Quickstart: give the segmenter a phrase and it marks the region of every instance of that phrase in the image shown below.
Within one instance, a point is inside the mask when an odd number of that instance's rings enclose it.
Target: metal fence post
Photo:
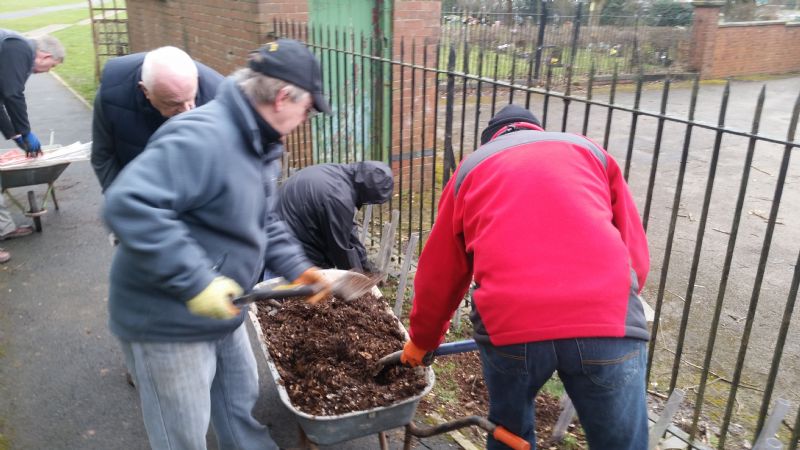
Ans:
[[[779,398],[774,405],[772,414],[768,417],[764,426],[761,430],[755,443],[753,446],[753,450],[761,450],[772,449],[776,447],[767,444],[767,440],[774,437],[778,430],[784,417],[786,416],[789,410],[790,404],[787,400]]]
[[[456,54],[455,48],[451,44],[448,56],[447,71],[447,77],[445,115],[444,148],[443,186],[447,184],[455,168],[455,159],[453,149],[453,141],[452,137],[453,133],[454,95]]]
[[[674,416],[678,410],[685,395],[684,391],[680,389],[675,389],[669,397],[665,406],[661,414],[656,422],[652,427],[650,431],[648,449],[652,450],[656,449],[660,440],[669,426],[672,422]]]
[[[399,282],[396,295],[396,301],[394,307],[394,313],[399,318],[402,312],[402,308],[405,298],[406,285],[414,253],[419,237],[419,233],[412,233],[407,244],[404,258],[400,274]]]
[[[391,211],[391,222],[384,225],[380,243],[380,247],[378,259],[378,265],[382,274],[384,274],[384,281],[388,275],[392,252],[392,245],[396,232],[399,220],[400,213],[397,209]]]
[[[576,410],[568,394],[564,393],[561,399],[560,405],[562,410],[553,429],[550,443],[562,442],[568,427],[575,416]]]
[[[547,18],[547,0],[541,0],[540,5],[539,27],[538,32],[535,59],[534,78],[538,81],[540,77],[541,64]]]
[[[367,230],[371,220],[373,205],[371,204],[367,204],[364,213],[364,217],[362,225],[361,235],[360,237],[362,243],[366,243]]]

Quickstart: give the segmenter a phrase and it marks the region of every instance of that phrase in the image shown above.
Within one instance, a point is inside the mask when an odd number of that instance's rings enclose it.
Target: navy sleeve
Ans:
[[[103,192],[105,192],[121,170],[121,166],[115,154],[111,126],[106,117],[102,106],[102,102],[99,89],[94,102],[93,120],[92,123],[92,136],[91,163],[95,173],[100,183]]]
[[[18,134],[24,134],[30,132],[26,102],[24,93],[26,80],[30,76],[33,58],[29,44],[21,39],[8,39],[3,43],[2,58],[0,62],[0,102],[3,106],[0,110],[0,128],[7,140]]]

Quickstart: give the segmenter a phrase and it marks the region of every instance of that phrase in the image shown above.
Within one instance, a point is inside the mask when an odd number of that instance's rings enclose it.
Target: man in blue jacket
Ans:
[[[144,53],[138,53],[113,59],[107,62],[104,68],[99,89],[95,98],[92,129],[93,135],[91,162],[103,191],[107,189],[125,165],[141,153],[152,135],[167,119],[213,100],[216,94],[217,87],[223,78],[219,73],[201,63],[192,60],[188,54],[176,47],[166,46]]]
[[[230,301],[257,282],[265,262],[277,274],[301,284],[320,284],[321,290],[309,302],[317,302],[331,289],[274,213],[276,186],[283,148],[280,140],[316,111],[331,112],[323,96],[320,65],[314,55],[300,42],[282,39],[271,43],[252,54],[247,66],[221,83],[215,101],[171,119],[155,133],[142,154],[128,164],[105,193],[104,218],[120,242],[111,267],[109,305],[111,331],[120,339],[135,375],[150,445],[154,448],[203,449],[210,419],[222,449],[276,449],[267,429],[252,417],[252,409],[259,394],[256,365],[243,322],[247,308],[240,311]]]

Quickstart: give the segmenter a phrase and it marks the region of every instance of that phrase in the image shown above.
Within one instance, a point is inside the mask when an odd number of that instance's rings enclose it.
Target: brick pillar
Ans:
[[[402,169],[404,190],[409,188],[411,183],[416,183],[411,177],[417,178],[421,170],[430,173],[435,135],[433,125],[436,75],[429,72],[415,71],[415,85],[412,93],[411,69],[404,68],[404,82],[401,86],[400,66],[393,66],[393,81],[391,160],[395,175],[395,185],[399,184],[400,167]],[[403,61],[410,64],[413,60],[417,66],[421,66],[427,49],[427,67],[436,67],[436,47],[440,34],[441,0],[394,0],[393,5],[393,60],[401,61],[401,44],[405,46],[403,53]],[[423,76],[426,80],[426,91],[423,91]],[[425,128],[423,137],[423,108],[424,114]],[[429,181],[432,177],[429,173],[425,180]],[[424,154],[425,168],[421,165]],[[400,133],[402,123],[402,142]],[[403,109],[400,107],[402,97]]]
[[[720,12],[725,3],[722,1],[701,1],[693,1],[694,13],[694,18],[692,32],[692,37],[689,62],[690,62],[689,69],[698,72],[701,78],[705,78],[713,62]]]

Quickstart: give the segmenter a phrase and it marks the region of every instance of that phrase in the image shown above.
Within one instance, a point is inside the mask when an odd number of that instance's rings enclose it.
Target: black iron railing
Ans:
[[[374,210],[369,232],[377,239],[392,210],[400,211],[395,253],[402,256],[404,243],[417,232],[421,249],[436,215],[438,196],[460,160],[477,147],[479,134],[491,116],[505,104],[516,103],[531,109],[548,129],[582,133],[600,142],[620,164],[638,203],[649,238],[652,268],[644,296],[655,311],[648,363],[648,379],[651,392],[667,395],[677,387],[687,392],[685,403],[693,410],[686,428],[691,440],[719,448],[742,448],[756,437],[777,398],[788,400],[792,405],[779,436],[789,449],[797,449],[800,395],[800,323],[792,322],[800,277],[800,164],[792,156],[800,146],[796,139],[800,100],[796,79],[770,81],[763,86],[748,82],[706,83],[668,79],[659,85],[646,85],[640,70],[632,83],[622,84],[615,69],[608,84],[591,69],[580,92],[573,85],[569,69],[563,91],[554,91],[550,67],[542,88],[530,76],[498,78],[498,58],[478,57],[474,66],[462,59],[469,42],[373,39],[343,30],[275,22],[276,34],[305,40],[322,61],[327,90],[334,108],[333,116],[319,116],[288,138],[289,168],[299,168],[313,163],[384,159],[395,168],[397,191],[390,203]]]

